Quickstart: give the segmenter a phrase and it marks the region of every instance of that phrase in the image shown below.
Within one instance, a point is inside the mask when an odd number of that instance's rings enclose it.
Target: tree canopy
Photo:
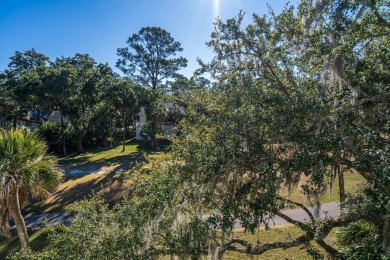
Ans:
[[[42,108],[41,98],[44,93],[44,85],[41,77],[46,71],[49,59],[45,55],[38,53],[33,49],[23,52],[16,51],[14,55],[10,58],[10,62],[7,69],[6,69],[0,73],[0,101],[1,99],[0,106],[5,116],[14,121],[14,129],[16,126],[16,119],[22,118],[28,110],[37,109]]]
[[[59,90],[61,94],[66,96],[61,98],[61,111],[68,116],[74,128],[77,135],[77,152],[79,153],[83,152],[83,147],[82,143],[85,134],[92,126],[95,120],[104,113],[103,96],[103,92],[102,88],[105,81],[109,80],[112,76],[112,71],[107,64],[96,64],[95,60],[87,54],[76,54],[74,57],[58,59],[56,64],[67,64],[69,73],[66,73],[66,77],[64,81],[60,79],[62,83],[58,86],[64,86],[64,84],[69,84],[69,87],[65,89],[61,88],[67,92]],[[65,74],[58,74],[61,77]]]
[[[137,82],[143,86],[152,88],[154,90],[161,89],[163,86],[163,80],[168,79],[174,76],[176,72],[187,65],[187,59],[180,57],[175,58],[177,52],[183,51],[181,44],[172,37],[169,32],[159,27],[143,27],[137,34],[133,34],[127,41],[128,47],[122,48],[118,48],[117,54],[121,57],[117,63],[117,67],[130,76]]]
[[[122,48],[118,48],[117,54],[121,57],[117,62],[117,67],[132,78],[143,87],[149,87],[152,91],[149,96],[148,103],[145,107],[145,109],[149,123],[145,128],[148,128],[148,135],[150,139],[149,146],[154,149],[157,148],[156,136],[159,122],[159,107],[161,107],[161,93],[166,91],[166,80],[177,76],[177,71],[187,66],[187,59],[183,57],[175,57],[177,53],[183,51],[181,44],[172,37],[169,32],[159,27],[143,27],[137,34],[133,34],[127,41],[128,47]]]

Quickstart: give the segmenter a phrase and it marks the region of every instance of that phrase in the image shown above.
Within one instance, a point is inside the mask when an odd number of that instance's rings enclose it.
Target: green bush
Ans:
[[[26,249],[28,250],[23,250],[19,251],[8,257],[7,256],[7,260],[51,260],[60,259],[60,258],[54,250],[52,252],[51,250],[40,252],[34,252],[30,249]]]
[[[336,234],[337,242],[341,247],[341,251],[350,259],[389,259],[389,256],[386,256],[381,250],[381,244],[382,238],[379,230],[376,226],[369,222],[362,220],[360,220],[344,227],[337,229]]]

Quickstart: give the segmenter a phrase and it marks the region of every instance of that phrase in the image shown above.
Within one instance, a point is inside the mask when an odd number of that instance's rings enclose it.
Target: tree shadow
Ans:
[[[96,161],[92,158],[100,153],[105,152],[112,150],[112,152],[118,152],[118,156],[114,157],[110,156],[112,153],[102,158],[102,159],[107,158],[105,161],[108,162],[111,160],[119,160],[119,154],[122,154],[116,149],[121,149],[121,145],[117,145],[112,148],[110,147],[98,147],[84,153],[80,154],[73,153],[66,156],[60,157],[58,161],[60,167],[65,169],[77,167],[77,168],[88,167],[93,167]],[[126,142],[127,149],[132,149],[131,146],[132,145],[136,146],[136,150],[130,153],[139,153],[142,152],[141,143],[138,141],[130,140]],[[127,151],[127,155],[129,154]],[[103,160],[98,160],[101,161]]]
[[[102,158],[98,160],[91,162],[87,162],[79,164],[74,166],[66,167],[65,181],[69,180],[76,179],[89,174],[93,174],[101,172],[110,172],[117,173],[125,171],[132,170],[136,165],[142,164],[146,162],[146,160],[143,153],[137,152],[138,153],[127,154],[109,158]]]
[[[96,160],[90,161],[87,156],[80,157],[72,160],[72,164],[64,166],[65,172],[64,181],[51,196],[51,197],[43,201],[40,201],[32,199],[28,205],[27,204],[23,211],[24,214],[36,214],[52,212],[64,212],[68,206],[74,202],[82,200],[94,193],[101,192],[106,202],[112,205],[121,200],[125,196],[130,194],[131,190],[130,188],[131,184],[128,180],[128,172],[148,162],[148,157],[159,156],[168,152],[166,149],[157,151],[145,149],[141,146],[139,142],[133,140],[126,144],[137,144],[137,151],[130,151],[126,154],[118,152],[116,156],[112,156],[112,152]],[[112,148],[99,148],[91,154],[109,150]]]
[[[73,169],[78,170],[78,174],[65,174],[64,182],[60,185],[50,198],[40,201],[32,199],[30,203],[23,209],[23,214],[38,214],[44,212],[62,212],[66,210],[66,207],[74,202],[82,200],[94,193],[102,192],[103,198],[109,203],[114,203],[120,201],[125,195],[129,193],[129,187],[131,184],[127,181],[127,177],[128,172],[147,162],[147,160],[142,152],[121,155],[111,158],[104,158],[97,160],[92,163],[86,163],[80,166],[73,166],[68,168],[67,173]]]
[[[11,238],[0,237],[0,248],[4,248],[0,251],[0,259],[6,259],[7,256],[16,252],[20,250],[20,243],[17,234],[16,230],[12,230],[11,234]],[[30,243],[30,248],[34,251],[39,251],[48,246],[49,244],[48,237],[47,239],[48,231],[45,229],[39,229],[35,230],[28,230]]]

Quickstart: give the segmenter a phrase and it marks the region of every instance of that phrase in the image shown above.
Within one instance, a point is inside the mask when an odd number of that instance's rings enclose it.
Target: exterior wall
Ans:
[[[147,121],[146,116],[146,114],[143,107],[141,107],[140,112],[138,114],[139,119],[140,120],[136,121],[136,140],[143,140],[142,136],[140,134],[141,130],[143,126]]]
[[[143,139],[140,133],[143,125],[144,124],[139,121],[137,121],[136,124],[136,140],[143,140]]]
[[[37,122],[30,121],[24,120],[18,120],[17,119],[16,124],[18,127],[22,126],[27,128],[31,131],[34,131],[38,129],[41,124]],[[5,120],[7,121],[0,121],[0,128],[12,128],[13,126],[13,121],[9,120]]]
[[[49,121],[60,122],[61,122],[61,111],[59,110],[53,110],[51,114],[49,115],[47,120]],[[69,116],[64,116],[63,119],[64,123],[70,123],[70,121],[68,117]]]
[[[28,128],[32,131],[33,131],[37,130],[44,121],[41,117],[40,122],[33,121],[29,120],[29,118],[33,113],[33,111],[29,111],[27,116],[23,119],[17,119],[17,121],[16,122],[18,126],[23,126]],[[61,122],[61,111],[59,110],[54,110],[50,113],[52,114],[47,114],[45,117],[48,121]],[[0,127],[4,128],[13,127],[13,121],[11,120],[6,120],[4,117],[0,116]],[[64,123],[70,123],[70,119],[66,116],[65,115],[63,119]]]
[[[138,114],[139,120],[135,122],[136,128],[136,140],[143,140],[142,136],[140,134],[143,125],[147,123],[146,113],[145,112],[143,107],[141,107],[140,111]],[[169,136],[177,133],[177,129],[176,128],[172,123],[168,122],[161,122],[160,125],[163,131],[164,135]],[[174,104],[171,102],[169,102],[164,104],[164,105],[167,110],[171,108]],[[180,110],[184,115],[184,109],[180,108]]]
[[[140,115],[139,118],[139,122],[144,123],[146,123],[147,122],[146,115]]]

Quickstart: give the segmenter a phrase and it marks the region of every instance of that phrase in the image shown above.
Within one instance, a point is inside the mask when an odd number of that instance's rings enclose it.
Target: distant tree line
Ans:
[[[126,130],[126,121],[134,121],[128,117],[135,118],[140,106],[144,106],[152,126],[149,133],[150,145],[154,150],[157,146],[156,137],[158,123],[162,116],[161,105],[164,100],[164,95],[181,92],[177,90],[169,91],[170,86],[178,79],[183,81],[183,88],[187,88],[189,80],[176,72],[186,66],[187,60],[182,57],[172,57],[182,50],[180,45],[166,30],[156,27],[146,27],[127,39],[128,47],[118,49],[119,58],[117,65],[124,73],[124,77],[117,74],[106,64],[97,63],[90,55],[77,53],[74,57],[61,57],[52,61],[43,54],[37,52],[33,49],[21,52],[17,50],[10,60],[9,67],[0,72],[0,115],[10,120],[15,128],[18,120],[26,117],[28,111],[32,111],[38,122],[47,119],[43,114],[56,110],[61,111],[61,132],[54,126],[50,129],[42,129],[42,133],[56,132],[56,138],[61,140],[62,152],[66,155],[66,144],[74,145],[78,153],[84,152],[85,136],[89,144],[93,139],[106,140],[112,140],[113,119],[119,116],[121,120],[121,124]],[[73,129],[69,129],[64,121],[64,116],[71,124]],[[124,130],[123,138],[126,139]],[[58,142],[55,147],[59,146]]]

